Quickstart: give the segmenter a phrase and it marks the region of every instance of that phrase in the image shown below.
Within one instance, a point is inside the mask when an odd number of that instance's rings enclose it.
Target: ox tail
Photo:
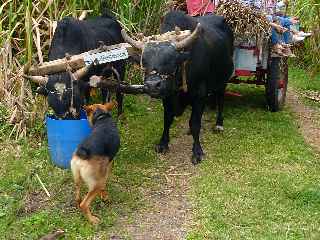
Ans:
[[[90,150],[83,146],[81,146],[77,149],[76,154],[76,155],[80,157],[80,158],[84,160],[88,160],[90,156]]]
[[[111,5],[111,1],[109,0],[101,0],[100,2],[100,6],[101,16],[104,17],[109,18],[115,20],[116,20],[116,17],[115,16],[110,10],[112,6]]]

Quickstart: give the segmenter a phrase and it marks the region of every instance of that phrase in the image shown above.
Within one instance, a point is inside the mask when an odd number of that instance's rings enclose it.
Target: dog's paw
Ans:
[[[99,224],[100,220],[98,217],[92,215],[89,219],[90,223],[91,223],[95,225]]]
[[[104,190],[103,189],[100,193],[100,196],[103,201],[107,201],[109,199],[108,196],[107,192]]]

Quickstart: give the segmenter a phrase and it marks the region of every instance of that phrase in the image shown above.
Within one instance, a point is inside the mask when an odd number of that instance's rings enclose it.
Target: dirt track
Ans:
[[[165,171],[161,170],[156,177],[160,178],[162,182],[158,189],[147,189],[143,192],[144,198],[148,205],[147,208],[136,213],[133,222],[128,219],[121,219],[118,223],[124,230],[124,234],[115,234],[110,239],[124,239],[123,235],[129,237],[129,239],[142,240],[157,239],[176,240],[185,239],[188,231],[188,224],[192,223],[192,206],[188,200],[186,194],[190,187],[190,177],[196,173],[196,167],[191,164],[191,158],[192,136],[186,134],[188,127],[188,122],[178,123],[179,132],[177,136],[173,138],[169,146],[170,150],[165,155],[159,154],[160,159],[168,163],[168,167]]]
[[[292,89],[288,89],[287,98],[287,104],[290,108],[296,115],[299,129],[304,138],[306,142],[316,149],[320,153],[320,126],[319,122],[320,116],[320,112],[314,109],[303,104],[299,97],[298,93]]]

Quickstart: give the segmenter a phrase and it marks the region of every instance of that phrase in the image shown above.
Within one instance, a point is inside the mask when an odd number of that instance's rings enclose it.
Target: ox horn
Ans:
[[[200,26],[201,26],[200,23],[198,23],[195,29],[190,36],[187,37],[179,42],[176,42],[175,45],[177,50],[180,50],[192,44],[197,38],[199,34]]]
[[[133,39],[128,35],[124,29],[122,29],[121,32],[122,36],[125,41],[126,42],[138,49],[142,50],[143,48],[143,44],[144,46],[143,42],[139,41],[137,41]]]
[[[77,80],[81,79],[83,77],[87,74],[89,70],[89,66],[85,66],[87,67],[84,67],[80,69],[79,69],[73,73],[74,79]]]
[[[24,78],[32,81],[40,85],[46,85],[48,81],[48,77],[46,76],[47,77],[41,76],[33,76],[23,75]]]
[[[181,34],[181,30],[180,27],[177,26],[176,25],[174,30],[176,35],[180,35]]]

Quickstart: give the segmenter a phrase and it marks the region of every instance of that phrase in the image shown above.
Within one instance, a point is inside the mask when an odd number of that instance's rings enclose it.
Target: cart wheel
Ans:
[[[266,96],[268,104],[270,111],[274,112],[278,111],[282,109],[285,103],[286,94],[288,81],[288,69],[287,58],[273,57],[271,57],[269,62],[267,79],[266,86]]]

